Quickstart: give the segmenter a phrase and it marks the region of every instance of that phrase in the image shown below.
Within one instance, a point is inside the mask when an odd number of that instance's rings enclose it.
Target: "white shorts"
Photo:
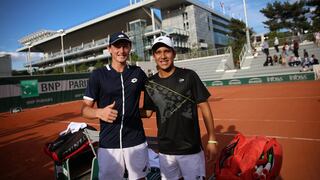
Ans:
[[[148,158],[148,150],[146,142],[139,145],[133,147],[120,149],[113,149],[99,148],[98,151],[99,176],[99,179],[104,180],[122,180],[126,168],[128,172],[128,180],[134,180],[142,178],[146,176],[148,172],[149,167]]]
[[[204,179],[201,177],[205,177],[205,160],[204,153],[205,152],[201,151],[199,153],[188,155],[168,155],[159,153],[159,157],[161,176],[162,180],[176,180],[182,177],[186,180],[193,180]]]

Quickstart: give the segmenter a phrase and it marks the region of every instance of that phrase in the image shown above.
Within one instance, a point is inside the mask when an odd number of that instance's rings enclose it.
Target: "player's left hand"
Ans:
[[[218,154],[218,144],[209,144],[208,142],[206,149],[206,156],[208,161],[210,162],[214,162]]]

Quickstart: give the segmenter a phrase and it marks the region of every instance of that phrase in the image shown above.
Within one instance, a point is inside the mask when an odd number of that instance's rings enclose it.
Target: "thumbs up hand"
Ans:
[[[115,100],[113,103],[109,105],[104,108],[100,109],[98,109],[97,113],[97,117],[104,121],[111,123],[116,120],[118,112],[115,107]]]

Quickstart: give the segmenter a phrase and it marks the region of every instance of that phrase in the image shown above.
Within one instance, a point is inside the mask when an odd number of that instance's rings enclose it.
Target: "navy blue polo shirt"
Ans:
[[[139,103],[141,91],[144,89],[144,85],[147,79],[147,77],[140,67],[127,65],[122,73],[117,72],[109,64],[104,67],[93,71],[90,76],[87,88],[85,92],[84,99],[91,100],[97,103],[97,108],[103,108],[111,104],[115,101],[115,105],[118,112],[117,119],[112,123],[110,123],[100,120],[100,129],[99,146],[103,148],[124,148],[138,145],[146,141],[143,125],[139,111]]]

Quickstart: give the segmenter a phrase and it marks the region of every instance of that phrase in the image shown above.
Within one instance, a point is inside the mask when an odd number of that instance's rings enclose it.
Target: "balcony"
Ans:
[[[108,45],[109,39],[110,38],[105,38],[99,40],[84,44],[71,48],[65,49],[64,52],[64,57],[68,57],[69,56],[78,54],[78,53],[96,49],[105,47]],[[36,65],[49,62],[62,58],[62,52],[60,51],[58,52],[47,54],[42,58],[38,60],[32,61],[32,65]]]

